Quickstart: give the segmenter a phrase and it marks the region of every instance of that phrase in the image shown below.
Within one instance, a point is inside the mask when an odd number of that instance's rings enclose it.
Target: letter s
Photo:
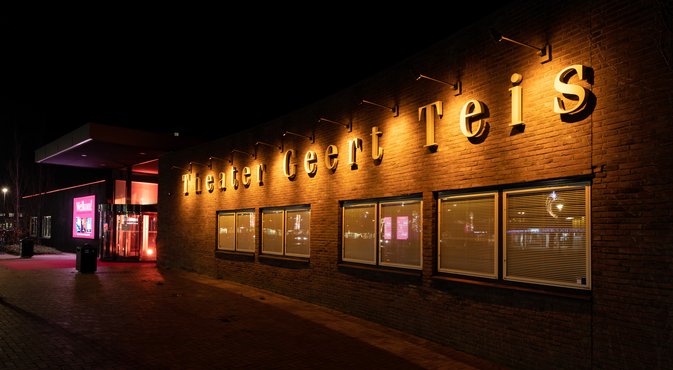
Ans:
[[[554,88],[568,99],[577,101],[577,104],[573,107],[566,109],[564,102],[561,98],[557,97],[554,98],[554,112],[560,114],[572,114],[581,111],[587,103],[587,98],[586,89],[582,86],[566,83],[575,72],[580,80],[584,80],[584,65],[572,65],[562,70],[556,77],[554,84]]]

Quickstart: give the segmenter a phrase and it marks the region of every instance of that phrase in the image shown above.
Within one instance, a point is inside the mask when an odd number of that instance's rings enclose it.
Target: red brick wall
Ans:
[[[663,5],[658,2],[572,2],[516,3],[423,52],[363,82],[293,114],[198,147],[160,158],[159,233],[158,263],[249,284],[328,306],[398,328],[516,368],[671,368],[671,307],[672,300],[671,195],[672,69],[663,56],[671,56],[671,32],[666,30]],[[592,175],[592,290],[589,295],[575,294],[560,295],[546,289],[513,289],[504,284],[479,284],[435,279],[437,220],[436,192]],[[423,194],[423,270],[412,275],[340,267],[341,201],[404,195]],[[216,210],[256,209],[300,204],[311,205],[311,256],[306,266],[276,266],[260,258],[259,248],[250,261],[215,257]],[[230,158],[232,148],[252,152],[257,141],[281,143],[285,150],[294,149],[298,156],[297,177],[291,181],[283,176],[281,152],[261,145],[254,159],[236,152],[233,164],[239,168],[266,164],[265,184],[228,190],[182,195],[181,171],[170,166],[186,167],[189,161],[207,163],[210,156]],[[554,78],[564,67],[580,63],[594,72],[593,84],[583,83],[596,97],[591,115],[569,123],[553,112]],[[488,131],[484,141],[471,142],[459,132],[458,119],[461,107],[470,99],[480,99],[488,108]],[[525,131],[519,132],[510,129],[510,75],[523,74]],[[418,119],[418,108],[441,99],[445,115],[436,121],[436,152],[425,149],[425,126]],[[535,45],[552,44],[553,61],[543,64],[531,50],[508,43],[494,43],[488,28],[495,27],[512,38]],[[361,137],[364,145],[355,170],[347,166],[347,139]],[[379,126],[384,156],[380,164],[371,160],[371,127]],[[415,81],[414,71],[451,82],[460,77],[464,89],[458,97],[450,87],[427,80]],[[325,148],[332,143],[339,148],[339,167],[333,173],[322,166]],[[307,149],[317,151],[319,170],[312,178],[303,171],[302,160]],[[380,108],[358,104],[362,98],[401,108],[399,118]],[[215,160],[212,168],[194,166],[203,178],[231,165]],[[320,115],[341,122],[353,121],[353,132],[327,122],[315,123]],[[315,129],[315,143],[299,137],[280,135],[284,129],[308,135]]]
[[[592,161],[599,172],[594,182],[592,201],[593,224],[592,263],[594,283],[592,311],[593,315],[594,361],[607,367],[654,368],[673,368],[673,211],[671,192],[673,181],[672,117],[673,113],[673,45],[673,5],[669,2],[626,2],[621,4],[605,4],[596,8],[592,14],[593,41],[591,53],[595,67],[595,89],[599,103],[594,114]]]

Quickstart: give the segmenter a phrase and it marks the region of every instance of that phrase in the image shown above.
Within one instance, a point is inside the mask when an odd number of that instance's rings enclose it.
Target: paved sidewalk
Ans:
[[[81,273],[75,270],[75,255],[35,256],[29,259],[0,254],[0,369],[337,369],[502,369],[492,364],[437,344],[331,310],[247,286],[183,271],[159,269],[152,263],[98,263],[96,273]]]

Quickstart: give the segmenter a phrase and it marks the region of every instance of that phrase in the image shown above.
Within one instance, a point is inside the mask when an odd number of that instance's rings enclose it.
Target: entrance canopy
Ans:
[[[197,144],[197,141],[172,134],[150,132],[95,123],[89,123],[40,148],[35,151],[35,159],[37,163],[101,169],[118,169],[132,167],[135,172],[158,173],[158,158],[164,153]]]

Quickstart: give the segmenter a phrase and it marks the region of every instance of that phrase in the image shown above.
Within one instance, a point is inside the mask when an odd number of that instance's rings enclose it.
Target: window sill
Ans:
[[[553,286],[545,287],[536,287],[506,281],[481,279],[475,278],[474,279],[468,278],[440,275],[436,275],[431,278],[433,287],[443,289],[463,286],[467,285],[478,286],[489,288],[503,289],[521,292],[568,298],[579,300],[590,301],[592,297],[591,290],[575,290],[570,288],[552,287]]]
[[[227,260],[231,261],[254,262],[255,257],[254,253],[248,252],[242,252],[222,250],[215,250],[215,257],[219,259]]]
[[[278,256],[272,255],[259,255],[259,262],[267,265],[291,269],[305,269],[310,268],[310,262],[308,258],[303,258],[283,256],[279,255]]]
[[[370,265],[360,264],[348,262],[342,262],[338,264],[338,270],[343,273],[368,280],[374,281],[385,282],[400,283],[415,284],[419,285],[422,281],[422,274],[421,270],[409,270],[405,269]]]

